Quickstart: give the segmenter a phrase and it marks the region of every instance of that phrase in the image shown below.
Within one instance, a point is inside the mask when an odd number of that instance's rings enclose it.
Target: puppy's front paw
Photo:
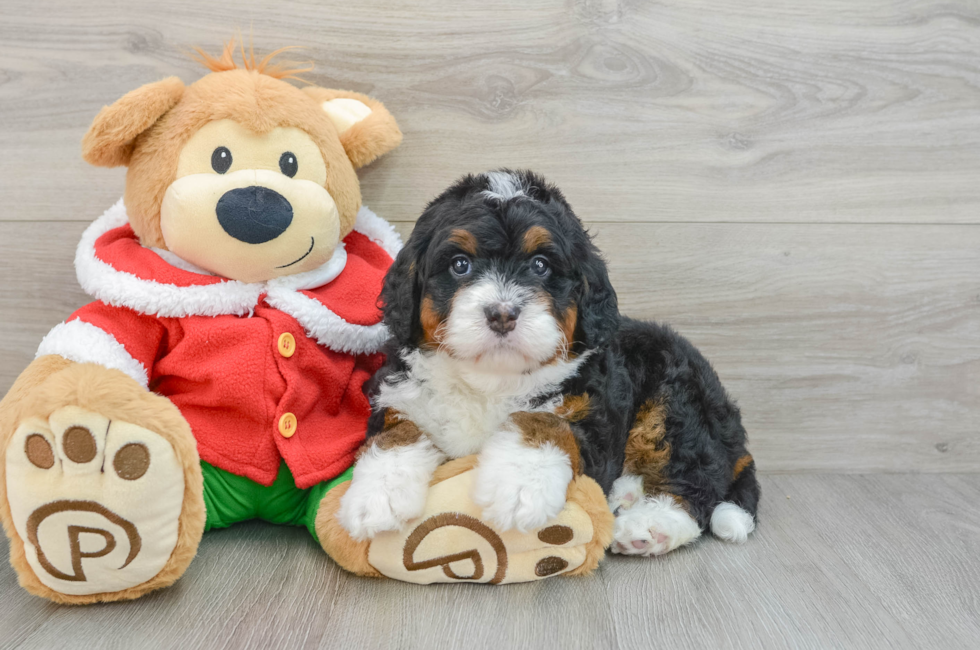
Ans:
[[[343,526],[356,541],[372,538],[380,532],[398,530],[406,522],[422,513],[425,502],[425,487],[405,485],[403,489],[389,489],[383,484],[354,480],[341,501],[341,507],[337,516]]]
[[[443,457],[427,440],[415,444],[383,450],[376,446],[371,447],[360,459],[354,470],[352,483],[342,500],[337,516],[340,522],[355,540],[366,540],[381,532],[400,529],[404,523],[422,514],[425,505],[429,482],[435,469]]]
[[[523,444],[515,434],[505,431],[498,434],[481,454],[474,484],[472,497],[475,503],[483,507],[483,516],[501,530],[517,529],[523,533],[539,527],[558,515],[564,507],[568,485],[573,477],[570,460],[566,454],[553,445],[547,443],[539,447],[530,447]]]

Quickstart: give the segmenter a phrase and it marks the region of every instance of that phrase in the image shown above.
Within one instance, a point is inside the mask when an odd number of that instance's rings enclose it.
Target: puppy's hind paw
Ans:
[[[701,532],[697,523],[670,495],[660,494],[650,497],[646,497],[630,509],[616,517],[614,525],[614,541],[610,550],[617,554],[649,556],[665,554],[698,538]]]
[[[642,477],[628,474],[624,474],[614,482],[607,499],[611,511],[617,516],[623,512],[630,509],[636,503],[643,498],[643,481]]]

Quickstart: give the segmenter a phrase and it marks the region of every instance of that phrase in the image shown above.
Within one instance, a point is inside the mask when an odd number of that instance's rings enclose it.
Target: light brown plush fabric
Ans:
[[[23,372],[0,406],[0,518],[11,541],[11,560],[24,587],[30,592],[64,604],[130,599],[173,582],[183,573],[196,551],[205,523],[202,476],[196,444],[187,423],[170,400],[147,391],[123,373],[92,364],[75,364],[58,357],[38,358]],[[161,572],[146,583],[120,592],[71,597],[53,591],[38,580],[27,562],[23,544],[13,527],[6,491],[4,453],[17,425],[26,417],[46,418],[58,409],[70,405],[151,430],[163,436],[173,447],[185,474],[185,490],[177,546]],[[243,69],[234,62],[232,41],[218,59],[201,54],[205,65],[216,71],[187,86],[174,77],[142,86],[103,108],[82,140],[83,158],[95,166],[129,165],[124,199],[132,227],[144,245],[166,248],[160,225],[160,210],[164,195],[176,177],[180,152],[191,137],[207,123],[228,119],[259,135],[280,127],[293,127],[308,133],[322,156],[327,170],[324,185],[336,204],[339,214],[341,239],[352,231],[362,199],[355,169],[398,145],[402,137],[394,120],[381,103],[361,94],[312,88],[302,90],[282,80],[304,70],[283,68],[270,63],[277,52],[258,62],[242,48]],[[372,108],[369,116],[340,133],[322,106],[323,101],[343,97],[355,99]],[[324,539],[330,540],[330,526],[324,525]],[[352,547],[345,552],[354,557],[358,549]],[[337,557],[346,557],[344,549],[338,547]],[[337,500],[344,492],[335,490]]]
[[[182,575],[193,558],[204,530],[205,512],[203,497],[203,480],[195,442],[188,425],[176,407],[166,398],[148,392],[124,373],[92,364],[77,364],[56,356],[45,356],[37,359],[23,372],[0,405],[0,516],[11,545],[11,563],[17,572],[21,585],[31,593],[63,604],[81,604],[132,599],[156,589],[170,585]],[[74,596],[59,593],[42,584],[34,574],[25,556],[24,544],[15,531],[6,494],[5,457],[7,445],[19,422],[31,415],[45,419],[54,411],[70,405],[102,414],[110,419],[128,422],[156,432],[171,444],[184,471],[185,481],[184,500],[177,545],[161,572],[145,583],[119,592]]]
[[[583,564],[565,575],[573,576],[590,574],[597,567],[613,539],[614,525],[614,518],[601,487],[591,478],[583,475],[576,478],[572,483],[569,490],[568,500],[579,505],[588,515],[592,521],[594,530],[594,535],[592,540],[586,544],[586,558]]]
[[[470,455],[462,458],[451,460],[438,467],[434,473],[429,485],[435,485],[453,477],[475,468],[478,463],[478,456],[474,455]]]
[[[310,86],[302,89],[320,104],[327,101],[340,98],[356,99],[371,108],[371,115],[358,122],[340,136],[340,140],[355,169],[367,165],[382,155],[396,148],[401,142],[403,136],[395,120],[380,101],[356,92],[320,88],[315,86]]]
[[[324,550],[343,568],[358,575],[374,577],[385,577],[370,561],[371,541],[359,542],[352,540],[336,518],[342,498],[349,486],[349,481],[328,492],[321,503],[316,520],[316,531]],[[595,481],[585,476],[578,476],[570,485],[568,492],[568,503],[577,505],[587,515],[592,527],[591,539],[583,544],[584,560],[582,564],[562,575],[586,575],[596,568],[613,536],[613,518],[601,489]],[[434,486],[473,470],[478,462],[477,456],[473,455],[447,462],[437,469],[430,484]],[[505,535],[507,549],[516,552],[514,560],[522,559],[529,549],[541,547],[534,532],[524,535],[511,531]],[[503,582],[511,582],[538,579],[525,567],[519,570],[515,565],[513,573]],[[397,574],[401,579],[412,580],[415,574],[402,572]],[[470,549],[447,548],[444,555]],[[401,566],[400,556],[389,564]],[[466,493],[459,497],[466,503],[469,498]],[[548,554],[543,548],[539,554]],[[450,517],[456,516],[448,511]]]
[[[370,540],[358,541],[352,539],[336,518],[336,514],[339,510],[341,499],[352,483],[348,481],[327,492],[320,504],[315,521],[315,528],[319,542],[326,553],[344,569],[355,574],[368,577],[384,577],[368,561]]]
[[[28,397],[51,376],[71,366],[72,362],[58,356],[50,355],[40,357],[30,364],[17,379],[0,403],[0,461],[5,460],[5,450],[19,423],[30,414],[24,409]],[[9,508],[6,496],[6,462],[0,462],[0,516],[9,538],[13,532]]]
[[[176,77],[170,77],[160,81],[144,85],[128,93],[110,106],[104,106],[96,117],[82,141],[82,156],[89,163],[97,166],[112,167],[129,164],[136,138],[153,124],[179,101],[184,91],[184,84]]]
[[[264,133],[278,126],[295,127],[306,131],[318,146],[327,166],[326,188],[338,206],[342,239],[352,230],[361,201],[359,185],[354,168],[344,150],[332,121],[311,96],[286,82],[254,71],[237,69],[209,74],[187,87],[181,101],[137,139],[127,174],[125,200],[131,223],[144,245],[165,247],[159,226],[160,208],[165,191],[174,180],[180,151],[191,135],[207,123],[223,119],[230,119],[257,133]]]
[[[287,82],[258,70],[237,68],[208,74],[186,88],[176,77],[150,84],[129,93],[112,105],[103,109],[83,139],[83,155],[90,163],[103,166],[129,165],[124,199],[132,226],[144,245],[166,248],[160,228],[160,208],[165,191],[175,179],[178,159],[182,147],[197,130],[211,121],[230,119],[257,133],[265,133],[278,126],[299,128],[307,132],[318,146],[328,169],[325,187],[336,203],[340,214],[340,237],[344,237],[352,230],[361,202],[360,190],[355,168],[364,165],[400,144],[402,135],[394,119],[379,101],[358,93],[310,87],[301,90]],[[368,117],[354,125],[341,136],[321,106],[324,101],[340,97],[356,99],[373,109]]]
[[[340,501],[350,486],[349,480],[329,491],[322,500],[315,521],[315,527],[320,544],[329,556],[347,571],[363,576],[380,578],[384,576],[368,563],[370,540],[358,541],[352,539],[336,518],[336,514],[340,508]],[[477,462],[477,456],[473,455],[450,461],[438,467],[430,484],[436,484],[474,468]]]

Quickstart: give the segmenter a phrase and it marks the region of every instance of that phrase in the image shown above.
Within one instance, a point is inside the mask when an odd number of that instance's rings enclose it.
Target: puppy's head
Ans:
[[[428,205],[387,277],[381,299],[387,324],[399,348],[438,349],[489,372],[526,373],[557,359],[605,345],[618,325],[617,300],[600,254],[559,190],[531,172],[501,170],[463,178]]]

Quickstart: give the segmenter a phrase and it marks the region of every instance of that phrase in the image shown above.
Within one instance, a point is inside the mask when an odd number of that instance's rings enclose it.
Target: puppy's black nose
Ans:
[[[485,308],[485,313],[490,329],[499,334],[503,335],[514,330],[521,311],[519,307],[514,306],[507,304],[496,304]]]
[[[258,185],[230,190],[217,201],[216,212],[219,223],[228,234],[236,239],[251,244],[258,244],[270,241],[282,234],[290,226],[293,216],[293,210],[287,199],[273,190]]]

